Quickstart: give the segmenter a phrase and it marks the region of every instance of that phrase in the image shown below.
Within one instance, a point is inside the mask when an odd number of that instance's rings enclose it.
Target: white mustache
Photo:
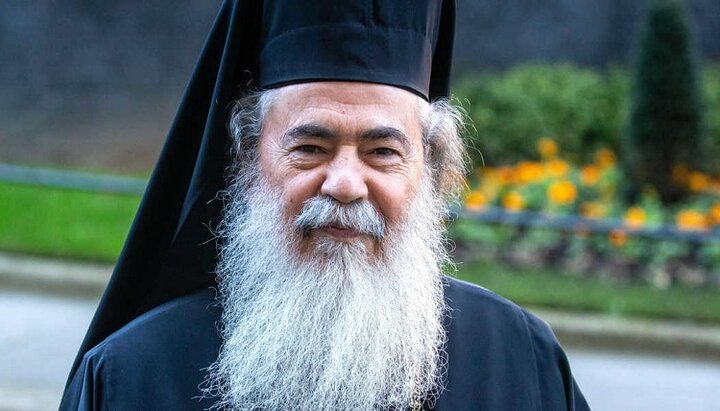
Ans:
[[[302,232],[304,236],[308,236],[311,230],[329,226],[335,226],[346,229],[352,229],[361,234],[369,235],[376,239],[382,239],[385,234],[385,220],[377,210],[367,201],[358,201],[346,204],[341,203],[328,196],[315,196],[304,202],[303,207],[299,215],[295,218],[293,223],[295,228]]]

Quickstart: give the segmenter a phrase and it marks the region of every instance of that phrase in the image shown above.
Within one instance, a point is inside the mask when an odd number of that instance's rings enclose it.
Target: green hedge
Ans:
[[[565,157],[571,160],[584,161],[599,147],[608,147],[622,156],[620,139],[626,127],[630,86],[629,75],[625,69],[615,68],[604,71],[575,67],[569,64],[544,65],[532,64],[519,66],[503,73],[473,73],[465,75],[452,92],[467,109],[476,129],[471,137],[474,148],[472,155],[476,165],[481,165],[481,154],[487,164],[499,164],[537,158],[536,141],[543,137],[550,137],[557,141]],[[710,159],[720,157],[720,64],[707,65],[704,71],[703,83],[705,110],[705,145]],[[711,171],[720,172],[720,164],[710,163]]]
[[[704,120],[704,145],[706,148],[706,165],[711,172],[715,174],[720,174],[720,63],[716,63],[704,69],[702,86],[704,93],[704,103],[705,107]]]

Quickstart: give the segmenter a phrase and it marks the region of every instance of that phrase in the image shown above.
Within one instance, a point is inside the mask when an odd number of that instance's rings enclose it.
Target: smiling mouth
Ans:
[[[334,225],[326,226],[317,228],[327,234],[333,237],[344,240],[351,239],[358,237],[362,234],[355,229]]]

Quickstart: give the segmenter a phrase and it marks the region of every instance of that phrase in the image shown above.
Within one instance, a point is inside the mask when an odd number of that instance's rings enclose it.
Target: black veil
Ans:
[[[224,188],[230,142],[226,126],[231,102],[251,88],[266,88],[301,82],[327,80],[345,80],[383,83],[405,88],[428,99],[447,96],[453,43],[455,4],[453,0],[351,0],[315,0],[308,2],[293,0],[225,0],[221,7],[188,85],[114,271],[70,372],[70,382],[86,352],[139,315],[169,300],[215,284],[216,244],[211,228],[219,221],[222,205],[215,195]]]

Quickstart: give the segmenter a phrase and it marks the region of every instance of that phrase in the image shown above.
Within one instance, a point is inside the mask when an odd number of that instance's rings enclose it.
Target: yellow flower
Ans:
[[[525,205],[525,200],[521,194],[516,191],[511,191],[504,195],[502,199],[502,203],[503,207],[509,210],[513,211],[517,211],[522,209]]]
[[[577,197],[577,190],[575,186],[572,182],[565,180],[553,183],[549,186],[547,190],[547,195],[549,199],[552,203],[559,204],[569,204],[575,201]]]
[[[640,207],[635,206],[629,208],[626,212],[624,218],[624,224],[632,228],[638,228],[645,224],[646,218],[646,214],[644,210]]]
[[[537,143],[537,147],[541,157],[545,159],[552,158],[556,156],[558,152],[558,147],[556,143],[553,139],[547,138],[540,138]]]
[[[543,167],[540,163],[527,161],[523,161],[518,163],[515,169],[515,176],[518,183],[523,184],[539,181],[542,177],[544,171]]]
[[[466,196],[465,201],[465,205],[469,210],[478,211],[482,209],[485,205],[487,203],[487,199],[483,193],[477,190],[473,190]]]
[[[593,186],[599,182],[600,176],[600,168],[596,165],[586,165],[581,168],[580,173],[580,179],[583,185],[588,186]]]
[[[719,225],[720,223],[720,203],[715,203],[710,209],[708,213],[708,223],[714,225]]]
[[[707,222],[706,218],[704,214],[695,210],[681,210],[676,216],[676,224],[680,230],[703,230],[707,228]]]
[[[707,189],[710,183],[710,178],[706,175],[700,172],[690,172],[688,180],[688,187],[691,191],[696,193],[704,191]]]
[[[606,207],[602,203],[598,202],[583,202],[580,206],[580,213],[583,217],[590,218],[603,218],[606,214]]]
[[[569,164],[565,161],[558,159],[554,159],[546,162],[546,169],[549,174],[554,177],[560,178],[566,176],[570,168]]]
[[[601,168],[607,168],[615,164],[616,159],[615,155],[612,151],[608,149],[603,148],[596,151],[595,157],[595,163]]]
[[[609,234],[609,240],[611,244],[615,247],[621,247],[625,245],[627,241],[627,235],[625,231],[618,229],[612,229]]]

